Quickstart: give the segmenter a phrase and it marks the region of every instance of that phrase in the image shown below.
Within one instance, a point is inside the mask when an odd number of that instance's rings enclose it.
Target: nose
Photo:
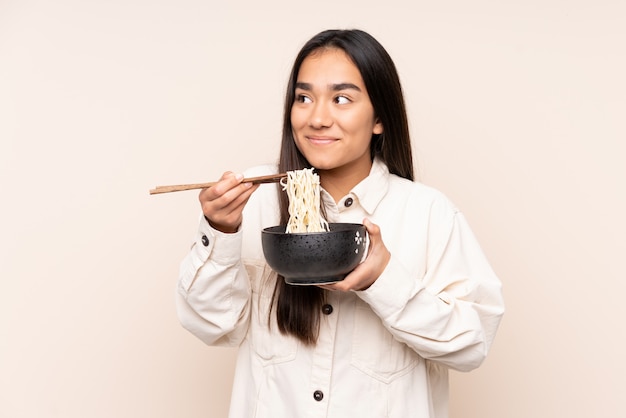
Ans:
[[[317,102],[312,108],[309,120],[309,124],[312,128],[316,129],[320,129],[330,127],[332,124],[332,116],[330,110],[326,104],[319,102]]]

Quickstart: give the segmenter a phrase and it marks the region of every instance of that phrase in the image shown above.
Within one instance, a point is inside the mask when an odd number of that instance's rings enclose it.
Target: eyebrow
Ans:
[[[361,89],[353,83],[338,83],[329,85],[331,91],[351,90],[349,89],[356,90],[356,91],[361,92]],[[312,90],[312,85],[309,83],[297,82],[295,87],[303,90],[310,91]]]

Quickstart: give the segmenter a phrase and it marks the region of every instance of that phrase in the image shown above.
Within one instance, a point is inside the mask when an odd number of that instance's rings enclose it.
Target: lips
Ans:
[[[333,143],[337,141],[337,138],[332,137],[318,136],[306,136],[307,140],[313,145],[320,145],[318,146],[328,145]]]

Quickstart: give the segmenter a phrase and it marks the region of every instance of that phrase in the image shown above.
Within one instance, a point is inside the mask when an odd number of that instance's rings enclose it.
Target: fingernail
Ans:
[[[235,176],[235,178],[239,181],[241,181],[244,177],[244,175],[240,173],[237,173]]]

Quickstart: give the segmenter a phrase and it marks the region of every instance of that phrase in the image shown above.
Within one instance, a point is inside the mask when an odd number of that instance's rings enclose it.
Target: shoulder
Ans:
[[[413,181],[394,175],[389,175],[389,189],[391,195],[401,199],[403,198],[409,203],[425,207],[437,206],[440,209],[446,209],[452,212],[458,212],[458,208],[442,191],[418,181]]]
[[[459,213],[459,209],[442,191],[418,181],[412,181],[394,175],[390,175],[388,192],[384,200],[386,209],[394,212],[398,218],[402,218],[402,222],[407,225],[419,225],[420,230],[426,228],[430,229],[434,228],[439,229],[445,235],[455,223]]]

